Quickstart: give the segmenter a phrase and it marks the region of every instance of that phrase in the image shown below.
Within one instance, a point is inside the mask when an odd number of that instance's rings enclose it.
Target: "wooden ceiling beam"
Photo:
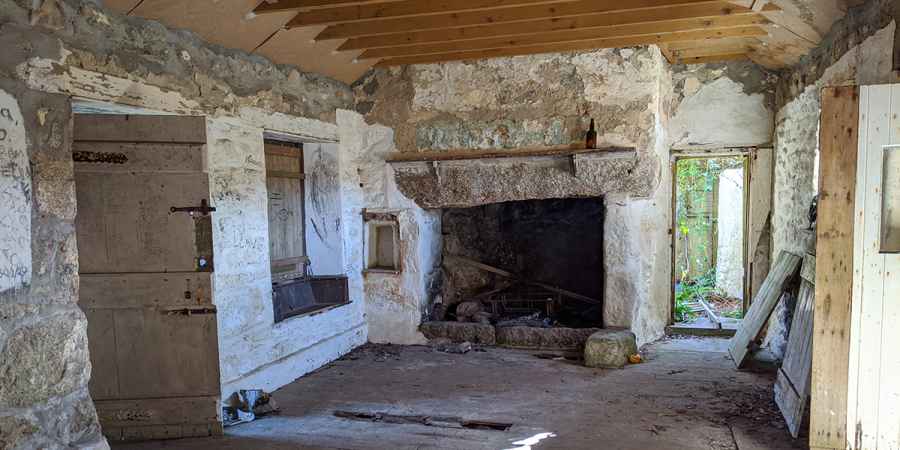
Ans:
[[[457,13],[492,10],[504,8],[532,5],[550,5],[558,3],[570,2],[576,0],[457,0],[453,1],[439,0],[406,0],[387,3],[320,9],[300,13],[287,24],[288,28],[318,25],[327,25],[341,23],[352,23],[357,22],[429,15]]]
[[[391,58],[384,59],[375,64],[376,67],[386,67],[419,64],[426,64],[451,61],[470,60],[548,53],[559,53],[606,48],[620,48],[683,41],[714,40],[728,37],[747,36],[757,36],[766,34],[765,30],[757,26],[718,30],[708,30],[621,38],[588,40],[572,42],[552,43],[514,47],[464,51],[436,54]]]
[[[762,16],[743,15],[711,19],[690,19],[656,23],[594,28],[546,33],[537,33],[509,38],[504,37],[475,40],[443,42],[397,47],[370,49],[362,53],[357,59],[373,59],[391,57],[400,57],[513,47],[517,47],[555,43],[658,35],[703,30],[716,30],[722,33],[722,37],[730,37],[732,32],[742,36],[751,29],[760,34],[765,34],[765,30],[752,26],[768,23]]]
[[[654,23],[674,20],[731,17],[755,14],[750,8],[735,7],[725,2],[712,2],[708,3],[681,5],[630,11],[597,14],[559,19],[544,19],[533,21],[498,24],[491,26],[478,26],[437,30],[430,30],[353,38],[348,40],[337,48],[342,51],[368,49],[439,42],[467,40],[507,36],[528,35],[534,33],[575,30],[587,28],[615,26],[645,23]]]
[[[355,6],[372,5],[395,2],[400,0],[263,0],[252,12],[256,14],[263,14],[276,13],[288,11],[293,11],[314,10],[324,8],[331,8],[337,6]]]
[[[483,25],[495,26],[502,23],[527,21],[580,16],[592,14],[607,13],[654,8],[677,5],[704,3],[712,3],[708,0],[632,0],[625,2],[618,0],[580,0],[546,5],[535,5],[459,13],[430,15],[331,25],[324,30],[317,36],[316,40],[339,39],[366,36]]]

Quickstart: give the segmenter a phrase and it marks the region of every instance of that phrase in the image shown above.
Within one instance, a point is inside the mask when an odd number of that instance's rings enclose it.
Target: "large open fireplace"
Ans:
[[[514,201],[467,208],[448,208],[443,210],[442,219],[444,279],[442,293],[443,301],[436,314],[445,320],[480,322],[503,326],[531,326],[538,327],[595,328],[603,326],[604,266],[603,232],[604,204],[601,197]]]

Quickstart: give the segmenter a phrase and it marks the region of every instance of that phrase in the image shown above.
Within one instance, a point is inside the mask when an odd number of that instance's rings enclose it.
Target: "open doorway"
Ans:
[[[680,156],[675,158],[673,172],[673,322],[680,328],[703,330],[723,330],[723,335],[736,328],[748,305],[747,260],[747,231],[749,187],[749,157],[744,153],[715,156]]]

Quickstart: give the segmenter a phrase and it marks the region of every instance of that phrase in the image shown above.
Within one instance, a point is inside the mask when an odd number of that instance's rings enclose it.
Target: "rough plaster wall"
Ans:
[[[748,62],[694,65],[678,65],[673,68],[675,110],[668,130],[673,148],[703,147],[708,148],[755,146],[771,143],[774,124],[774,76],[758,66]]]
[[[385,156],[394,151],[394,135],[392,129],[377,125],[369,126],[361,115],[341,110],[338,117],[341,128],[341,161],[353,170],[342,170],[342,183],[346,186],[344,198],[345,216],[353,218],[347,224],[349,237],[346,242],[352,267],[348,267],[348,273],[361,274],[365,267],[362,209],[397,213],[400,230],[402,271],[398,274],[367,272],[362,280],[364,288],[369,341],[380,343],[407,344],[422,344],[426,338],[417,330],[429,303],[433,281],[440,256],[440,217],[437,213],[424,210],[402,195],[397,189],[391,169],[384,161]]]
[[[108,448],[99,431],[97,416],[87,389],[91,368],[87,347],[86,318],[77,305],[78,265],[74,223],[75,215],[73,166],[71,156],[71,106],[64,96],[44,95],[27,90],[20,82],[12,80],[5,64],[0,65],[0,173],[5,212],[13,212],[0,221],[15,220],[22,228],[3,236],[24,238],[25,246],[18,240],[0,239],[0,252],[9,263],[0,268],[0,279],[6,280],[0,287],[0,441],[4,448]]]
[[[728,296],[743,299],[744,263],[743,245],[744,217],[744,169],[730,169],[724,171],[720,174],[718,201],[717,224],[718,235],[716,275],[716,287],[725,292]]]
[[[305,144],[303,149],[305,180],[305,229],[307,254],[310,258],[310,272],[315,275],[330,275],[343,274],[343,261],[344,245],[342,237],[340,168],[338,144]]]
[[[463,148],[492,149],[565,145],[582,142],[590,117],[597,119],[600,146],[632,146],[638,151],[636,159],[587,161],[575,177],[564,163],[520,161],[444,164],[437,170],[397,169],[398,186],[403,193],[427,208],[474,206],[505,201],[550,198],[601,196],[609,193],[606,229],[608,272],[613,278],[606,292],[608,325],[632,327],[643,344],[660,336],[668,319],[669,240],[669,180],[665,168],[668,157],[664,130],[662,86],[671,89],[671,77],[658,50],[654,47],[494,59],[474,62],[437,64],[371,72],[354,86],[357,96],[357,108],[371,122],[390,124],[395,131],[399,151]],[[635,271],[623,268],[637,263]]]

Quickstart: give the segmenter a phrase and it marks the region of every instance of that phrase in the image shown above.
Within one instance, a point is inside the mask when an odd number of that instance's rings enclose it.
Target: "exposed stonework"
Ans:
[[[345,84],[320,75],[304,73],[289,66],[275,65],[265,58],[205,43],[190,32],[169,30],[159,23],[117,14],[89,0],[43,0],[38,13],[29,13],[31,0],[0,0],[0,21],[3,25],[1,40],[6,50],[0,58],[4,71],[18,70],[36,88],[65,75],[73,79],[98,73],[134,80],[144,80],[162,92],[161,100],[176,94],[191,101],[184,104],[159,105],[163,110],[201,110],[207,113],[224,110],[235,116],[241,107],[253,107],[276,112],[334,122],[336,109],[352,106],[352,92]],[[128,98],[137,93],[126,91],[112,100],[124,104],[133,104],[140,100]],[[118,91],[114,80],[106,80],[109,92],[95,92],[99,96],[108,96]],[[17,68],[26,59],[29,64]],[[28,26],[33,21],[37,27]]]
[[[821,88],[820,80],[827,77],[826,72],[847,55],[855,53],[862,43],[897,20],[894,16],[900,11],[895,0],[870,0],[848,10],[847,15],[833,25],[831,29],[823,38],[822,42],[795,66],[779,72],[776,104],[779,109],[806,91],[809,86],[817,85]],[[898,81],[897,74],[892,74],[895,39],[891,35],[884,50],[890,53],[887,58],[869,59],[859,59],[852,70],[860,72],[858,80],[861,84],[878,84]]]
[[[458,164],[448,163],[429,169],[420,165],[400,165],[396,166],[398,185],[403,193],[425,207],[470,206],[496,202],[528,199],[599,196],[613,192],[624,192],[643,197],[651,195],[658,185],[661,162],[653,153],[653,123],[657,110],[658,87],[662,63],[657,49],[638,48],[496,59],[467,63],[452,63],[373,71],[354,86],[358,99],[357,108],[368,112],[367,120],[392,124],[400,151],[542,147],[582,143],[591,117],[596,119],[599,132],[598,146],[635,148],[638,155],[618,158],[586,157],[578,163],[577,173],[564,169],[572,165],[567,161],[511,161]]]
[[[37,94],[26,90],[22,84],[0,75],[0,95],[15,99],[13,104],[4,101],[5,115],[0,109],[0,116],[15,116],[23,133],[6,132],[0,147],[0,166],[9,167],[10,148],[21,148],[36,175],[31,179],[32,187],[25,197],[4,197],[14,209],[29,211],[30,231],[27,237],[27,250],[32,267],[30,279],[19,278],[15,285],[0,288],[0,402],[0,440],[5,448],[60,448],[70,446],[106,445],[99,432],[96,413],[88,395],[88,380],[90,371],[85,316],[77,306],[78,268],[74,223],[74,184],[69,127],[71,116],[68,99],[62,96]],[[8,123],[0,128],[12,130]]]

